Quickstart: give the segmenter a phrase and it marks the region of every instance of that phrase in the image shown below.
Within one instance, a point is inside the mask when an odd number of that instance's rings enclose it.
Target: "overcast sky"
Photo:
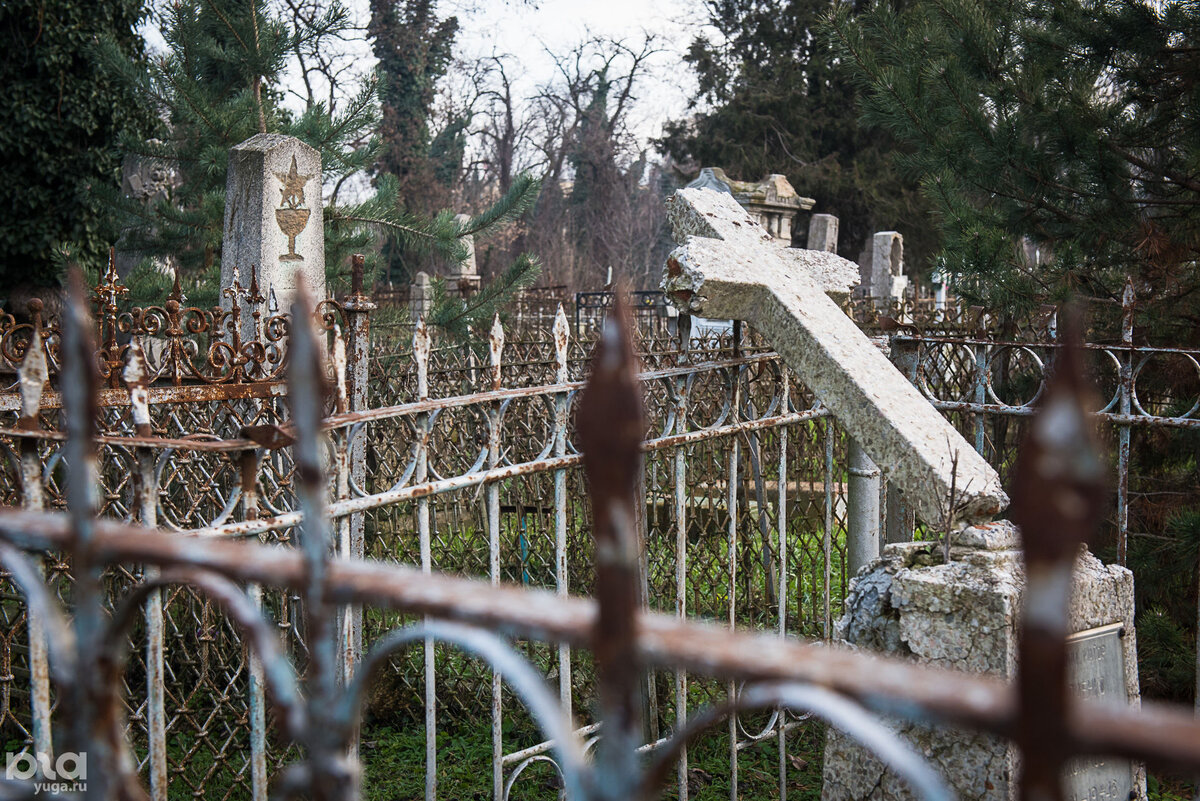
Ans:
[[[663,121],[682,115],[695,84],[691,74],[681,62],[682,53],[699,30],[704,17],[703,0],[524,0],[442,0],[438,6],[439,16],[457,15],[460,25],[455,55],[466,60],[497,54],[512,53],[520,59],[523,74],[516,90],[530,92],[536,85],[553,78],[553,65],[547,51],[564,52],[590,35],[640,40],[644,32],[656,35],[663,50],[653,60],[630,125],[642,143],[660,133]],[[369,70],[374,62],[367,41],[356,43],[357,69]],[[363,26],[369,17],[368,0],[346,0]],[[162,37],[153,24],[145,25],[143,32],[152,49],[164,47]]]

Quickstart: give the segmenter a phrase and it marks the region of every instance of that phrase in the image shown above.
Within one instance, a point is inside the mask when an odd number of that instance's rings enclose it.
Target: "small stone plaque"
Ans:
[[[1123,705],[1129,704],[1124,671],[1123,623],[1115,623],[1075,634],[1068,638],[1070,691],[1079,698]],[[1066,768],[1065,782],[1068,801],[1125,801],[1134,797],[1132,767],[1129,761],[1105,757],[1087,757],[1070,762]]]

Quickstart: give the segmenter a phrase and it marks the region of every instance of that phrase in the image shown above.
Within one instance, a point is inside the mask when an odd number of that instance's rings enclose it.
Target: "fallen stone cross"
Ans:
[[[681,189],[668,202],[668,217],[678,246],[668,258],[662,286],[673,302],[684,310],[712,317],[746,320],[764,333],[791,368],[881,467],[886,478],[912,500],[918,514],[930,525],[969,524],[990,519],[1009,504],[996,472],[891,363],[829,295],[846,295],[859,281],[859,266],[832,253],[782,247],[729,195],[703,189]]]

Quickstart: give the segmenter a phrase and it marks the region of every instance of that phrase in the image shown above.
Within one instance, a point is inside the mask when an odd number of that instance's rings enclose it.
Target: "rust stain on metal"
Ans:
[[[577,431],[589,487],[594,523],[596,580],[595,590],[599,611],[591,640],[598,673],[600,702],[606,732],[601,741],[602,798],[628,798],[636,784],[636,747],[641,736],[637,639],[639,541],[635,521],[637,476],[640,470],[640,447],[646,426],[630,332],[627,305],[620,292],[606,320],[592,360],[592,372],[579,404]]]

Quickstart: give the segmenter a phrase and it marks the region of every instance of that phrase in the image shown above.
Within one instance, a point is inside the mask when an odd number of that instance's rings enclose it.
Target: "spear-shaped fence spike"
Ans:
[[[38,428],[37,418],[45,385],[49,375],[44,349],[40,317],[35,319],[34,329],[27,346],[26,352],[19,373],[19,380],[21,400],[21,414],[20,427],[31,429]]]
[[[76,609],[75,626],[79,665],[96,665],[99,661],[104,617],[100,578],[101,567],[95,560],[92,548],[96,492],[94,439],[96,418],[97,365],[83,278],[78,268],[71,268],[68,281],[68,300],[63,317],[63,362],[61,381],[68,440],[66,446],[66,492],[73,537],[71,548],[75,578],[73,601]],[[67,695],[72,713],[70,750],[86,751],[98,764],[96,782],[89,776],[88,792],[106,798],[111,778],[119,773],[114,763],[115,753],[109,737],[110,729],[96,714],[105,692],[97,671],[81,671]]]
[[[347,798],[355,783],[332,720],[337,694],[337,639],[332,628],[333,610],[326,596],[325,587],[331,543],[330,527],[325,515],[325,485],[320,459],[320,427],[324,409],[326,371],[313,327],[313,306],[308,289],[302,282],[298,288],[291,309],[292,319],[288,399],[296,438],[294,454],[299,484],[302,519],[300,536],[305,556],[307,578],[304,602],[311,658],[309,669],[310,724],[306,739],[312,775],[312,797],[318,799]]]
[[[92,336],[92,325],[86,302],[82,273],[74,267],[69,277],[68,302],[63,321],[63,353],[62,390],[68,437],[66,452],[68,458],[67,495],[77,539],[82,543],[90,538],[95,484],[92,479],[95,457],[93,443],[96,419],[95,393],[98,381]]]
[[[636,749],[641,734],[639,693],[640,675],[636,644],[636,615],[638,607],[638,540],[635,524],[636,487],[645,422],[636,362],[630,337],[627,305],[620,295],[606,319],[592,361],[591,374],[580,401],[577,428],[593,509],[596,562],[595,594],[599,607],[593,638],[604,732],[600,746],[595,792],[600,799],[625,799],[633,797],[638,771]]]
[[[556,381],[563,384],[568,380],[567,361],[569,338],[569,326],[565,312],[561,303],[558,306],[552,331],[554,340],[556,365]]]
[[[431,347],[431,342],[428,330],[423,316],[418,319],[415,328],[413,342],[413,354],[417,372],[417,389],[418,399],[422,400],[427,399],[429,394],[428,385],[428,369]]]
[[[1021,798],[1025,801],[1060,801],[1064,797],[1061,774],[1072,747],[1066,726],[1070,703],[1067,687],[1069,612],[1073,568],[1081,546],[1095,531],[1101,518],[1106,485],[1106,470],[1087,411],[1087,392],[1081,356],[1079,316],[1074,309],[1068,309],[1061,320],[1065,343],[1056,360],[1042,406],[1030,426],[1018,456],[1012,493],[1012,518],[1022,531],[1026,577],[1019,645],[1018,684],[1019,713],[1015,735],[1022,754]]]
[[[503,327],[497,314],[494,319],[489,335],[489,342],[490,362],[492,378],[491,383],[491,389],[496,390],[501,389],[501,360],[505,339]]]

